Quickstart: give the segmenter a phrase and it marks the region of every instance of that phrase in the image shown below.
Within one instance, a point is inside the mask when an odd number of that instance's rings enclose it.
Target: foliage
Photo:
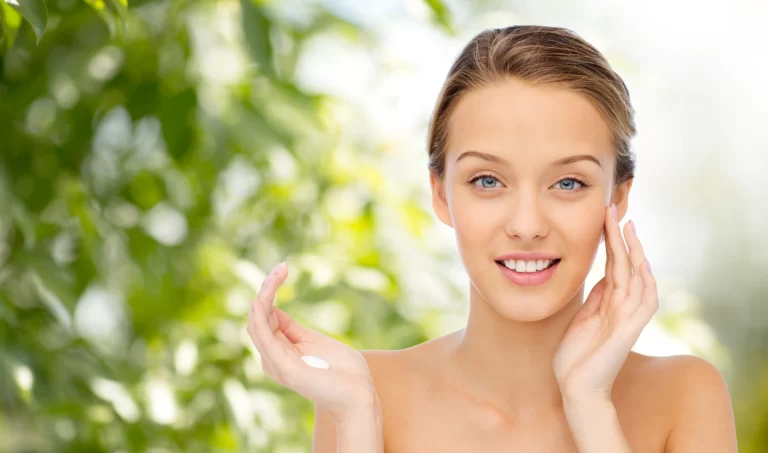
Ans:
[[[359,348],[402,348],[426,340],[424,331],[397,310],[401,291],[388,245],[378,240],[380,175],[350,143],[342,143],[332,113],[338,103],[326,96],[304,92],[291,81],[302,43],[318,32],[333,29],[366,43],[366,31],[317,6],[304,22],[287,21],[272,4],[249,0],[237,2],[182,1],[125,3],[121,0],[56,1],[31,0],[15,5],[3,1],[0,99],[0,297],[0,452],[156,451],[271,451],[293,445],[306,450],[311,441],[312,409],[309,402],[264,378],[244,328],[248,306],[268,268],[286,258],[292,275],[277,300],[298,319]],[[334,202],[344,190],[356,193],[362,203],[349,215],[334,213]],[[448,24],[444,5],[431,1],[441,23]]]

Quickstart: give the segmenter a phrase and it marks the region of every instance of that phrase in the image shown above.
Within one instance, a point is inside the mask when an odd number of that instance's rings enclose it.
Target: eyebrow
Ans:
[[[499,156],[482,152],[470,150],[463,153],[455,160],[457,164],[462,158],[474,156],[496,164],[505,165],[509,166],[509,162],[505,159]],[[600,161],[594,156],[586,154],[568,156],[557,160],[551,163],[550,167],[558,167],[584,160],[593,162],[602,168]]]

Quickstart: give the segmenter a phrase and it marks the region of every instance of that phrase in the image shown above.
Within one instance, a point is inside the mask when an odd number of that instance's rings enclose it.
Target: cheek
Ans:
[[[504,210],[503,201],[495,200],[479,199],[467,193],[457,194],[453,201],[452,210],[455,230],[460,239],[467,242],[484,242],[496,231],[503,222]]]
[[[498,234],[499,228],[503,226],[504,209],[494,205],[494,200],[479,199],[466,193],[456,194],[452,201],[451,208],[454,232],[459,252],[466,266],[473,267],[469,262],[480,260],[489,252],[489,244],[493,243],[495,238]]]
[[[594,252],[599,245],[600,238],[604,228],[605,214],[604,207],[599,203],[589,203],[591,204],[581,206],[577,215],[569,216],[569,224],[567,228],[562,229],[564,235],[566,235],[570,250],[579,254],[590,254]]]

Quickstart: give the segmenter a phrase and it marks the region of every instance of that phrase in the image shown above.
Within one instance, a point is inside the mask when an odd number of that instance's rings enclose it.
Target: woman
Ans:
[[[430,123],[428,150],[433,207],[438,219],[455,230],[459,252],[470,279],[470,311],[466,328],[401,351],[358,351],[296,323],[273,303],[274,293],[287,276],[285,264],[276,265],[253,304],[248,329],[269,376],[313,401],[317,407],[313,452],[510,452],[736,452],[736,439],[730,398],[723,378],[714,366],[696,356],[650,357],[629,350],[658,308],[656,283],[632,222],[618,226],[626,212],[635,169],[629,141],[635,133],[633,111],[625,84],[596,49],[567,29],[538,26],[517,26],[481,32],[465,47],[448,74]],[[586,278],[602,240],[606,240],[606,274],[584,299]]]

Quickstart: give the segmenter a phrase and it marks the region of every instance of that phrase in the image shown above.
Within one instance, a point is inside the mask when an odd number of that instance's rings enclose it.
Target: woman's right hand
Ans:
[[[251,302],[247,331],[261,357],[263,368],[266,374],[280,384],[298,393],[329,413],[337,423],[350,420],[362,411],[373,410],[378,399],[369,368],[361,353],[343,343],[297,323],[284,311],[274,306],[275,293],[287,276],[287,264],[277,264],[263,282],[256,300]],[[330,364],[330,369],[322,369],[309,366],[300,357],[309,355],[318,357]]]

